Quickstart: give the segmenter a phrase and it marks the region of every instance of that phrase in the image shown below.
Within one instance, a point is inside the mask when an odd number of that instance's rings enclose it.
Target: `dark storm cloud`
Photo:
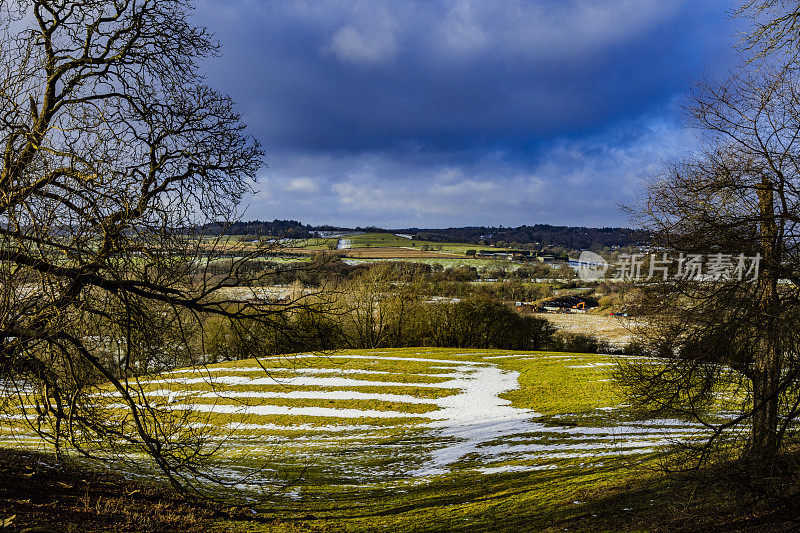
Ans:
[[[621,0],[607,1],[329,1],[207,0],[199,7],[196,18],[216,32],[224,46],[224,57],[208,64],[209,83],[233,94],[253,133],[265,143],[270,166],[247,216],[296,218],[306,221],[348,224],[411,225],[564,222],[603,224],[621,221],[615,205],[651,165],[692,147],[691,137],[677,126],[674,101],[687,90],[687,82],[704,71],[717,71],[731,62],[732,24],[726,17],[727,2]]]

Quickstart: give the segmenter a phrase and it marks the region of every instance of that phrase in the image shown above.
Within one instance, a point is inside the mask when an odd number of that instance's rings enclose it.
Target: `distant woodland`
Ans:
[[[321,226],[304,225],[297,220],[275,220],[270,222],[257,220],[227,224],[217,223],[206,225],[202,230],[207,234],[254,235],[293,238],[304,238],[321,231],[337,231],[390,232],[410,235],[416,240],[440,242],[458,242],[488,245],[532,245],[540,247],[553,247],[557,246],[573,249],[587,249],[595,247],[622,247],[646,244],[649,239],[649,233],[643,230],[607,227],[601,228],[558,226],[544,224],[526,225],[515,227],[497,227],[477,226],[437,229],[406,228],[389,230],[375,227],[364,227],[348,228],[325,225]]]

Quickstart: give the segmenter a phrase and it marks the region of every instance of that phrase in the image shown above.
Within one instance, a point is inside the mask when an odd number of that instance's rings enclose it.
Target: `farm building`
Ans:
[[[561,296],[552,298],[543,303],[543,307],[546,312],[563,312],[561,313],[584,312],[587,310],[598,306],[599,302],[593,297],[577,295],[571,295],[567,296]]]

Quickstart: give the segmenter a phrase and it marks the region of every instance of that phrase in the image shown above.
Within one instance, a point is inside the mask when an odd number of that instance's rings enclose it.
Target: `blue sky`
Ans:
[[[223,42],[223,55],[203,65],[209,84],[233,96],[253,135],[265,145],[267,164],[256,186],[259,192],[246,200],[245,219],[293,218],[306,223],[394,227],[438,227],[472,225],[517,225],[543,223],[592,226],[627,225],[626,217],[617,207],[640,192],[645,177],[663,161],[688,156],[697,145],[696,134],[682,125],[681,109],[691,81],[705,75],[721,75],[737,61],[733,49],[739,22],[729,19],[730,2],[713,0],[425,0],[353,1],[202,0],[194,16]]]

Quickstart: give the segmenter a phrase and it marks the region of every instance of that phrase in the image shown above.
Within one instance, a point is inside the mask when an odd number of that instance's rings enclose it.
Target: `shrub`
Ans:
[[[552,336],[550,343],[550,347],[551,351],[582,353],[609,353],[612,349],[607,342],[603,341],[592,335],[587,334],[559,331]]]

